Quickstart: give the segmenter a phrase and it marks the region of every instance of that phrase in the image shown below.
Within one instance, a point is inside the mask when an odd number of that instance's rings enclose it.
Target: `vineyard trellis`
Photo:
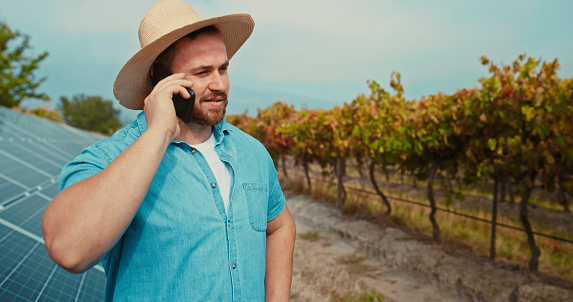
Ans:
[[[489,220],[471,215],[451,210],[450,209],[437,207],[437,211],[439,211],[458,216],[477,221],[490,224],[493,224],[493,220]],[[427,204],[420,202],[404,198],[388,195],[387,198],[393,200],[407,203],[422,207],[430,208],[431,206]],[[552,235],[533,231],[534,235],[547,238],[562,242],[567,243],[573,244],[573,240]],[[353,187],[347,186],[346,189],[353,191],[367,194],[377,196],[377,193],[360,188]],[[497,222],[497,226],[522,232],[524,232],[527,230],[521,228],[506,224]],[[326,183],[330,185],[337,185],[336,183],[323,179],[317,177],[311,176],[311,178],[315,181]]]
[[[293,106],[278,102],[260,111],[255,119],[244,115],[230,116],[227,120],[263,142],[277,165],[282,160],[285,175],[284,160],[290,155],[304,168],[309,192],[312,184],[308,166],[313,163],[321,166],[324,174],[332,170],[337,182],[337,207],[343,207],[347,193],[344,184],[346,162],[351,159],[361,164],[369,164],[369,174],[372,186],[387,208],[385,215],[389,216],[392,210],[386,194],[377,186],[374,170],[386,171],[394,166],[401,172],[415,175],[418,179],[427,181],[426,193],[429,204],[433,240],[440,241],[440,228],[435,216],[439,209],[434,196],[434,181],[439,177],[453,178],[457,181],[469,184],[492,180],[497,188],[501,185],[502,197],[507,183],[519,184],[522,189],[519,207],[519,218],[527,237],[530,252],[529,269],[534,271],[538,270],[540,251],[534,235],[547,236],[533,231],[528,214],[528,204],[534,187],[541,187],[549,192],[557,191],[558,201],[565,211],[569,211],[567,196],[573,196],[573,79],[561,79],[557,77],[558,61],[544,62],[521,55],[510,65],[497,65],[484,57],[480,58],[482,64],[488,67],[491,76],[479,79],[481,88],[461,89],[451,95],[441,93],[425,96],[417,100],[405,100],[400,73],[392,73],[390,83],[394,93],[385,90],[375,81],[369,81],[370,96],[360,95],[350,103],[328,110],[295,110]],[[491,245],[491,258],[495,258],[495,226],[509,227],[496,222],[496,213],[499,190],[494,190]]]

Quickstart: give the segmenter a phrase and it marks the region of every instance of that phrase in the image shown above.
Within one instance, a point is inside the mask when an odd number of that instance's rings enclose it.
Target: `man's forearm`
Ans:
[[[266,301],[289,301],[293,266],[293,255],[296,232],[294,221],[289,211],[285,206],[285,210],[274,220],[269,223],[269,228],[267,231],[266,260],[265,290],[266,297]]]

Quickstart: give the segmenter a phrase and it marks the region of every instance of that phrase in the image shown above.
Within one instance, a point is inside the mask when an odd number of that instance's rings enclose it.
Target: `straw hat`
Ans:
[[[204,27],[212,25],[219,30],[226,47],[229,60],[244,43],[252,33],[254,26],[254,21],[249,14],[235,14],[212,18],[204,19],[182,0],[160,0],[151,7],[141,22],[139,29],[139,37],[141,48],[123,67],[116,78],[113,91],[115,96],[124,107],[138,110],[143,109],[144,99],[151,93],[152,85],[150,75],[150,67],[159,54],[172,44],[189,33]]]

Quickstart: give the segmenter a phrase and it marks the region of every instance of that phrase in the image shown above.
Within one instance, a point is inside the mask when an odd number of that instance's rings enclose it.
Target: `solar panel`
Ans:
[[[99,265],[82,274],[72,274],[62,269],[52,261],[47,253],[42,236],[41,221],[43,211],[51,200],[58,192],[58,176],[63,165],[72,160],[85,147],[101,139],[99,135],[35,117],[15,112],[0,106],[0,301],[104,301],[105,274]]]

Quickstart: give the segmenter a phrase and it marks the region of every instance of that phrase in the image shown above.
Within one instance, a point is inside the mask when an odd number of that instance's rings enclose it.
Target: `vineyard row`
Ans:
[[[391,167],[427,180],[427,195],[431,208],[429,218],[432,224],[433,240],[440,241],[440,229],[435,217],[437,209],[432,186],[437,176],[451,178],[471,185],[487,180],[493,181],[495,186],[492,210],[492,242],[495,238],[498,191],[499,184],[512,183],[522,188],[519,209],[520,220],[527,234],[531,256],[528,267],[537,271],[540,254],[528,216],[528,202],[534,187],[540,187],[549,192],[557,191],[557,200],[569,212],[567,196],[573,196],[573,79],[561,79],[557,76],[558,60],[543,62],[521,55],[510,65],[497,65],[482,56],[481,63],[489,68],[490,76],[479,79],[480,88],[462,89],[451,95],[441,93],[425,96],[418,100],[405,100],[400,73],[392,73],[390,84],[393,91],[387,91],[374,81],[369,81],[370,95],[360,95],[351,102],[329,110],[297,110],[292,106],[279,102],[259,111],[257,117],[250,117],[245,114],[228,116],[227,120],[261,141],[276,161],[292,155],[305,170],[308,188],[312,188],[307,166],[313,162],[336,175],[338,189],[337,198],[339,207],[343,206],[346,194],[343,182],[346,162],[350,159],[368,167],[373,188],[385,203],[387,216],[391,213],[390,203],[377,184],[374,172],[378,169],[384,171]]]

